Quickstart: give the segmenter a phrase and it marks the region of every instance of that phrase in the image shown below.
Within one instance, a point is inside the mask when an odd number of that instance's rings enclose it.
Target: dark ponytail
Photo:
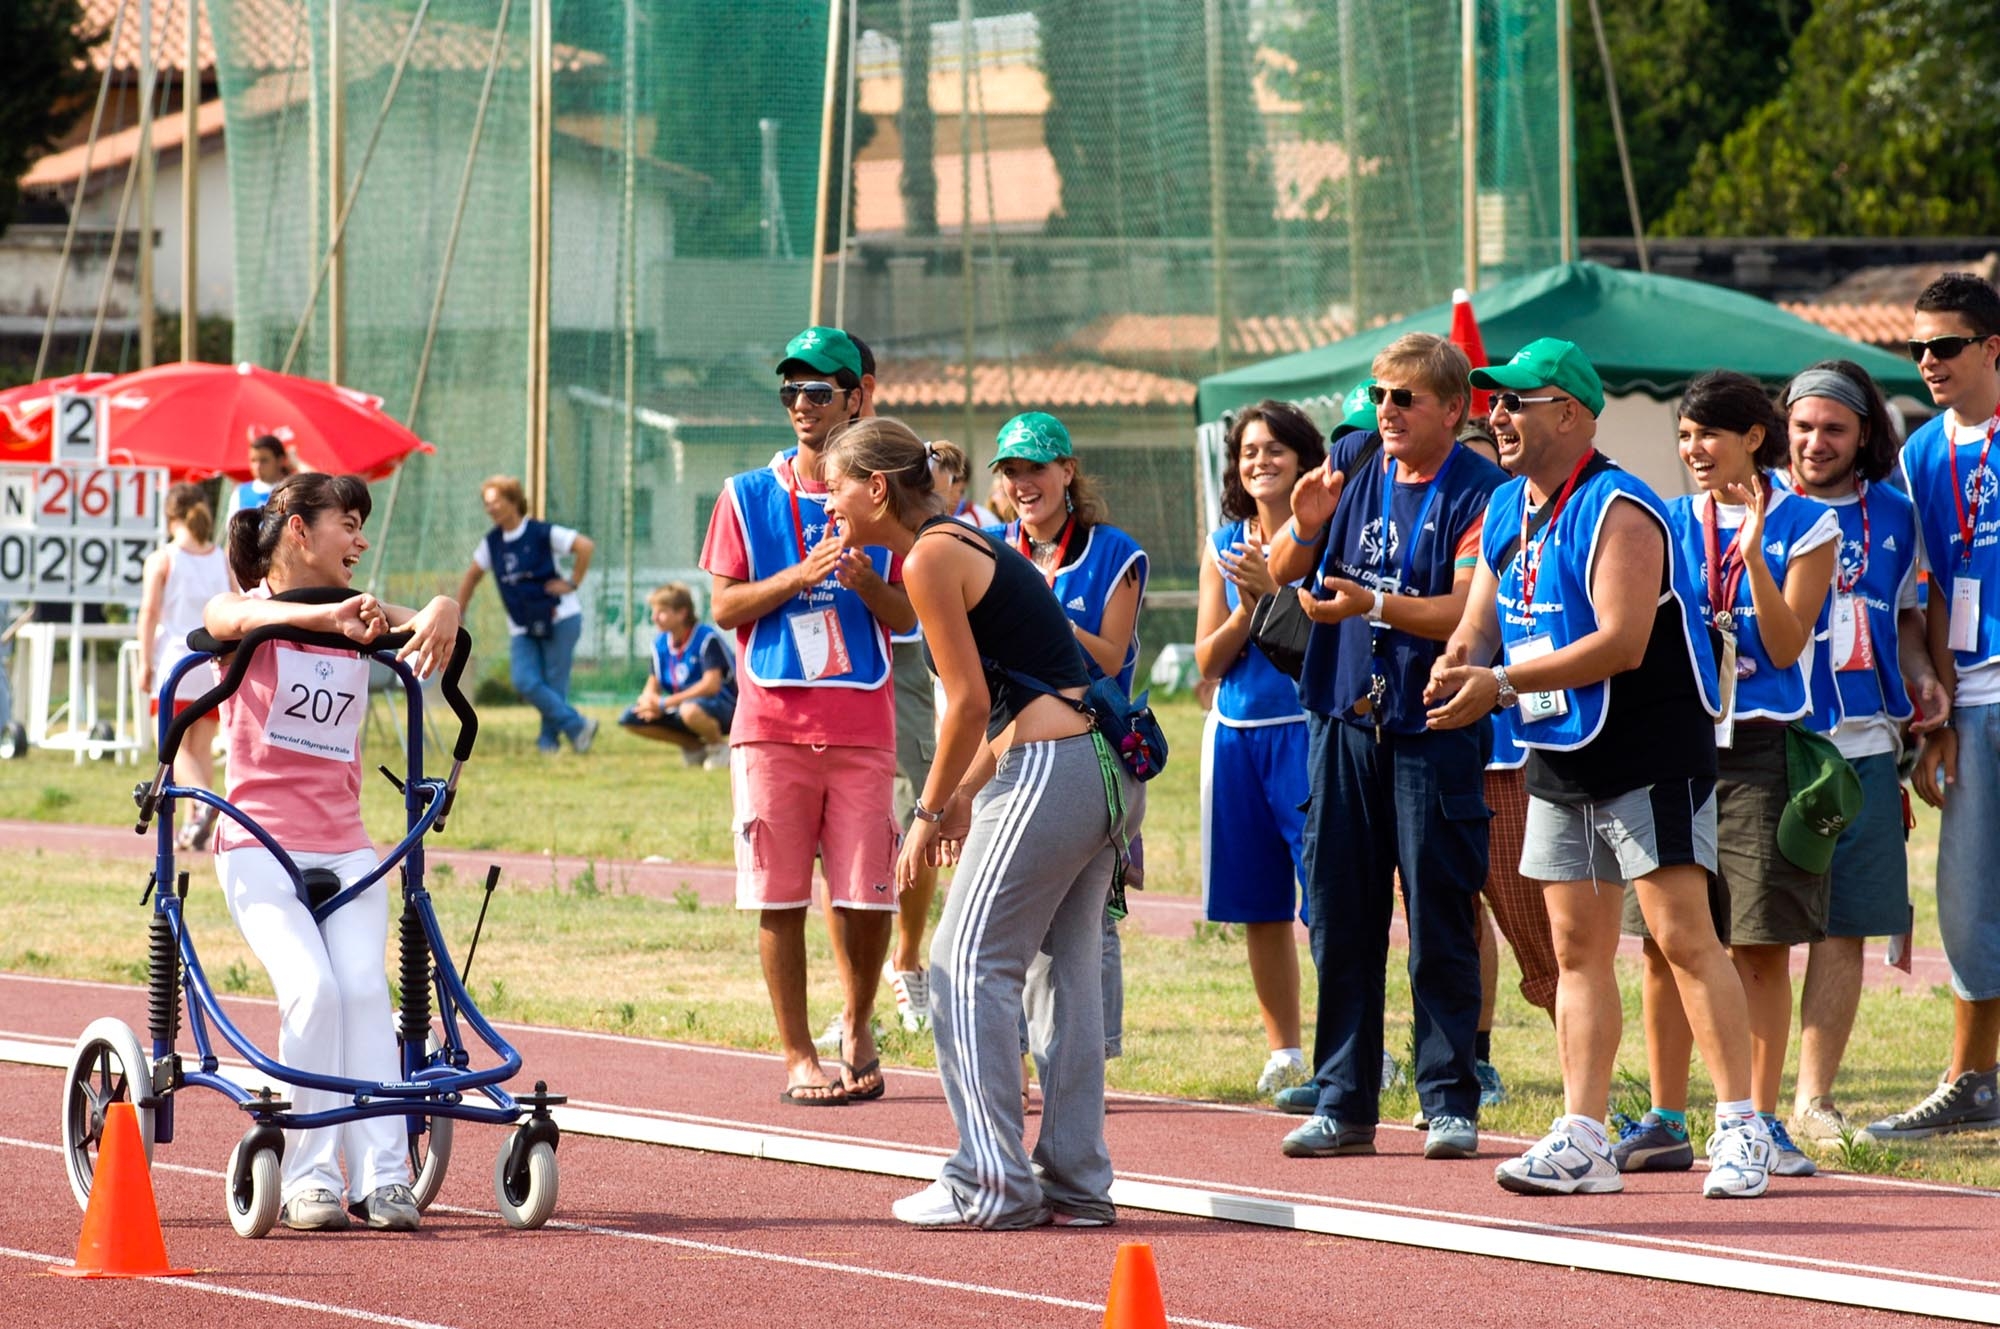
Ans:
[[[247,590],[266,579],[290,516],[298,515],[309,528],[324,512],[355,513],[365,523],[373,507],[367,483],[359,476],[310,472],[289,476],[274,487],[266,504],[260,508],[239,510],[230,519],[227,534],[228,560],[238,585]]]

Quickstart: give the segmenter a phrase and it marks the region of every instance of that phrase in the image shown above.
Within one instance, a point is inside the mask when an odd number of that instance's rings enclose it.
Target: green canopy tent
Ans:
[[[1834,334],[1759,298],[1696,281],[1619,270],[1588,262],[1557,266],[1477,292],[1472,298],[1485,349],[1496,364],[1536,337],[1557,336],[1577,343],[1596,365],[1609,394],[1671,399],[1696,375],[1711,368],[1734,368],[1775,387],[1814,362],[1844,357],[1866,368],[1886,394],[1929,400],[1920,376],[1908,360]],[[1268,397],[1295,399],[1340,394],[1367,376],[1374,354],[1396,338],[1413,330],[1449,334],[1452,305],[1448,302],[1337,342],[1205,378],[1199,384],[1198,411],[1201,421],[1216,420],[1227,410]]]

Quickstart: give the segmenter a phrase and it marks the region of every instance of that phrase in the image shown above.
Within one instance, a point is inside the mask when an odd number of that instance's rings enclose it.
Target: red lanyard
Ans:
[[[1711,613],[1723,613],[1732,609],[1736,593],[1746,569],[1742,538],[1747,522],[1737,528],[1727,551],[1718,555],[1719,536],[1716,512],[1718,501],[1712,492],[1710,502],[1702,516],[1706,556],[1706,580]],[[1772,496],[1767,480],[1761,474],[1756,478],[1767,504]]]
[[[962,519],[972,509],[972,505],[969,500],[961,498],[953,514],[955,518]]]
[[[1527,504],[1525,491],[1522,523],[1521,546],[1523,553],[1522,586],[1522,609],[1531,613],[1543,552],[1550,531],[1573,492],[1584,471],[1598,454],[1593,447],[1581,457],[1557,495],[1542,524],[1540,537],[1530,547],[1531,510]]]
[[[679,686],[678,675],[681,662],[694,639],[694,634],[691,630],[687,638],[687,643],[679,652],[674,649],[670,634],[667,645],[668,658],[665,672],[666,677],[661,681],[671,689]]]
[[[804,562],[808,556],[799,490],[800,482],[795,465],[792,472],[793,481],[790,492],[793,521],[800,563]]]
[[[1968,514],[1957,464],[1957,443],[1951,438],[1948,419],[1946,423],[1947,449],[1953,481],[1953,492],[1961,543],[1959,554],[1961,561],[1970,561],[1974,537],[1983,502],[1976,497]],[[1987,422],[1986,435],[1974,476],[1986,467],[1995,436],[1996,426],[2000,426],[2000,414]]]
[[[1857,567],[1850,574],[1843,566],[1837,578],[1836,588],[1841,593],[1851,593],[1866,574],[1871,546],[1870,525],[1866,503],[1867,481],[1857,482],[1857,500],[1861,522],[1861,556]]]
[[[1053,588],[1058,570],[1064,566],[1071,538],[1075,528],[1074,516],[1067,517],[1060,538],[1054,562],[1044,575],[1048,585]],[[1033,562],[1032,548],[1025,522],[1020,522],[1018,530],[1019,552]]]

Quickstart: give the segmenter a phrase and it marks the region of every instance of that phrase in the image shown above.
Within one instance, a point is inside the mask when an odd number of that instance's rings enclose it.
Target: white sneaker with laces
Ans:
[[[1503,1189],[1519,1194],[1609,1193],[1623,1191],[1622,1177],[1607,1151],[1581,1126],[1559,1118],[1552,1122],[1550,1132],[1521,1156],[1501,1162],[1496,1169],[1496,1180]]]
[[[892,1214],[898,1220],[915,1227],[935,1227],[962,1226],[966,1222],[951,1191],[940,1181],[933,1183],[923,1191],[903,1198],[893,1203]]]
[[[816,1051],[823,1055],[839,1055],[844,1044],[844,1017],[840,1014],[835,1014],[822,1032],[814,1041]]]
[[[928,1029],[930,1022],[927,971],[921,968],[911,971],[900,971],[885,963],[884,978],[893,992],[898,1016],[904,1030],[914,1033]]]
[[[1702,1185],[1705,1198],[1754,1198],[1766,1192],[1775,1161],[1775,1146],[1760,1122],[1753,1119],[1717,1130],[1707,1141],[1706,1151],[1710,1162],[1709,1174]]]

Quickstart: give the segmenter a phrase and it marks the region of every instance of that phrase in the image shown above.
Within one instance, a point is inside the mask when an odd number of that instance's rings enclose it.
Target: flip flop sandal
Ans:
[[[851,1101],[842,1081],[837,1080],[825,1085],[804,1084],[788,1086],[780,1095],[780,1102],[796,1107],[815,1108],[845,1106]],[[813,1097],[815,1091],[832,1090],[838,1091]]]
[[[841,1083],[846,1086],[848,1100],[855,1102],[874,1101],[882,1098],[886,1091],[886,1078],[881,1075],[879,1056],[857,1070],[845,1061],[839,1063],[842,1073]],[[860,1090],[853,1087],[859,1079],[869,1076],[876,1076],[876,1083],[869,1090]]]

